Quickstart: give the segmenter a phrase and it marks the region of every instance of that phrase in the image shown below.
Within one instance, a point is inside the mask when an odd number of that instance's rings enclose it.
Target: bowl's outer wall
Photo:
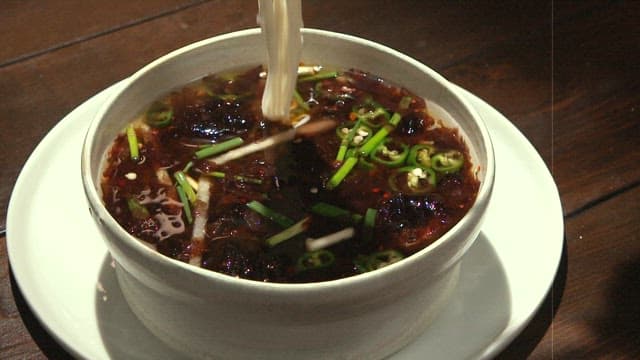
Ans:
[[[258,354],[270,346],[276,355],[289,348],[293,357],[308,355],[321,349],[324,355],[382,356],[398,349],[423,329],[451,291],[457,279],[457,263],[478,235],[493,183],[493,153],[488,137],[474,110],[452,91],[447,82],[433,71],[405,56],[376,44],[341,34],[308,30],[304,34],[303,62],[325,64],[342,68],[355,67],[394,81],[444,108],[458,124],[470,148],[475,163],[482,165],[478,174],[481,190],[475,205],[464,219],[432,246],[396,264],[374,272],[350,278],[315,284],[267,284],[237,279],[180,263],[156,253],[126,233],[105,210],[99,195],[101,161],[112,141],[128,122],[149,103],[166,92],[213,72],[264,63],[264,40],[256,29],[226,35],[191,45],[159,59],[132,76],[122,91],[107,101],[89,130],[82,159],[83,181],[94,217],[105,235],[109,249],[118,263],[118,275],[124,294],[137,316],[156,334],[192,354],[224,354],[231,356]],[[292,334],[291,328],[313,336],[306,344]],[[348,333],[351,345],[343,343]],[[357,345],[368,339],[369,346]],[[341,331],[329,331],[337,325]],[[185,337],[185,330],[193,335]],[[250,338],[239,334],[253,334]],[[386,319],[385,327],[379,324]]]

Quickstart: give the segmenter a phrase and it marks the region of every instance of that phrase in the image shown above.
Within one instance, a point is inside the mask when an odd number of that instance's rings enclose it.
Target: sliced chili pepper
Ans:
[[[335,260],[335,255],[331,252],[325,249],[322,249],[311,252],[307,252],[302,255],[297,261],[296,266],[296,270],[299,272],[319,269],[326,268],[334,264]]]
[[[449,150],[444,152],[436,154],[431,158],[432,168],[438,172],[445,173],[445,174],[457,172],[462,166],[464,162],[464,156],[460,151],[456,150]]]
[[[431,144],[415,144],[411,149],[407,158],[407,164],[427,168],[431,167],[431,157],[436,151],[435,147]]]
[[[373,254],[368,257],[367,266],[368,270],[370,271],[379,269],[399,261],[405,258],[403,254],[395,250],[387,250],[379,252]]]
[[[377,147],[371,155],[371,159],[376,162],[389,167],[398,167],[404,164],[405,159],[409,153],[409,148],[407,145],[392,138],[387,138]]]
[[[145,121],[150,127],[160,128],[168,126],[171,122],[173,117],[173,111],[170,105],[159,101],[154,101],[148,109],[145,116]]]
[[[433,191],[437,184],[437,177],[435,171],[430,168],[424,168],[417,166],[407,166],[396,170],[388,179],[389,185],[393,191],[411,194],[424,194]]]

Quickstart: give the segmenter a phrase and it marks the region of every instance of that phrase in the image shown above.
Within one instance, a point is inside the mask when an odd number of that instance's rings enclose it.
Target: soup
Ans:
[[[115,140],[106,157],[101,186],[105,206],[122,227],[149,246],[169,257],[228,275],[259,281],[284,282],[312,282],[338,279],[379,269],[414,253],[434,242],[462,218],[474,202],[479,186],[467,147],[457,129],[449,128],[430,116],[426,102],[409,91],[367,72],[324,68],[317,66],[300,66],[289,118],[294,128],[263,119],[261,102],[266,73],[259,67],[211,75],[170,93],[148,106]]]

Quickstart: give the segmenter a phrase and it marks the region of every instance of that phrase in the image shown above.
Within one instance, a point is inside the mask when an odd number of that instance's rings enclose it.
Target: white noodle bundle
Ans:
[[[268,59],[267,64],[267,77],[262,102],[262,108],[263,116],[270,120],[279,121],[289,124],[289,109],[297,79],[297,71],[300,59],[302,47],[302,36],[300,30],[303,25],[301,11],[301,0],[258,0],[259,6],[258,22],[261,26],[266,42]]]

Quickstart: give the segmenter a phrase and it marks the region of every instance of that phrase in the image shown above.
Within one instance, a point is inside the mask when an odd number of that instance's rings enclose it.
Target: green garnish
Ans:
[[[129,146],[130,154],[132,160],[137,161],[139,158],[139,153],[138,142],[137,138],[133,124],[129,124],[126,129],[126,133]]]
[[[176,187],[178,194],[179,197],[184,209],[185,217],[190,225],[193,221],[189,200],[182,186],[178,185]]]
[[[435,171],[430,168],[424,168],[417,166],[407,166],[396,170],[389,178],[388,181],[389,185],[394,192],[403,192],[411,194],[424,194],[433,191],[437,184],[437,177]]]
[[[372,208],[368,208],[365,213],[363,227],[363,237],[366,243],[372,240],[373,236],[376,218],[377,214],[377,210]]]
[[[401,110],[405,110],[409,108],[411,104],[412,100],[413,99],[409,96],[404,96],[399,103],[399,109]]]
[[[422,167],[427,168],[431,167],[431,157],[435,152],[435,147],[430,144],[415,144],[411,149],[407,158],[407,162],[409,165],[418,166]]]
[[[196,151],[195,156],[197,159],[201,159],[215,155],[229,150],[237,147],[243,144],[244,140],[239,137],[235,137],[230,139],[223,142],[214,144],[200,149],[200,150]]]
[[[347,134],[341,137],[341,142],[338,153],[336,157],[336,161],[343,161],[346,155],[347,151],[349,147],[352,143],[357,132],[360,128],[361,121],[357,120],[353,126],[349,130]],[[341,127],[336,130],[339,136],[343,134],[341,129],[345,129],[348,127]]]
[[[145,115],[145,121],[150,127],[160,128],[168,126],[170,124],[173,117],[173,111],[170,105],[160,101],[154,101],[148,109]]]
[[[141,220],[144,220],[149,218],[150,216],[149,212],[144,205],[140,204],[140,202],[136,199],[132,197],[127,199],[127,205],[129,210],[134,218]]]
[[[297,261],[296,266],[296,270],[299,272],[320,269],[328,267],[334,264],[335,260],[334,254],[327,250],[322,249],[311,252],[307,252],[302,255]]]
[[[306,111],[309,111],[310,109],[309,104],[305,101],[297,90],[298,89],[294,89],[294,98],[296,102],[300,107]]]
[[[360,154],[363,156],[369,156],[372,151],[386,138],[391,131],[393,131],[401,119],[401,115],[398,113],[394,113],[389,122],[377,131],[369,140],[364,143],[360,149]]]
[[[174,172],[174,177],[179,185],[181,186],[188,199],[193,204],[196,200],[196,196],[195,192],[193,188],[188,182],[184,173],[185,172],[179,171]]]
[[[265,217],[276,223],[282,227],[287,228],[292,226],[296,223],[293,220],[286,216],[266,206],[259,202],[254,200],[246,204],[250,209]]]
[[[238,181],[255,184],[262,184],[262,179],[244,176],[242,175],[236,175],[232,178]],[[208,175],[217,178],[222,178],[222,179],[226,178],[226,174],[224,172],[214,171],[206,174]]]
[[[402,260],[405,256],[399,252],[395,250],[387,250],[371,254],[368,259],[367,265],[368,271],[376,270]]]
[[[348,210],[341,208],[337,206],[322,202],[320,202],[313,205],[310,210],[313,213],[321,216],[344,221],[346,222],[359,223],[362,219],[362,215],[354,213]]]
[[[436,171],[446,174],[456,172],[461,168],[464,162],[464,155],[460,151],[456,150],[448,150],[448,151],[440,153],[435,154],[431,159],[432,168]]]
[[[265,240],[266,246],[273,247],[277,245],[282,242],[292,238],[308,229],[309,225],[310,217],[305,217],[305,218],[286,229],[281,232],[274,235]]]
[[[399,167],[403,164],[409,153],[409,149],[407,145],[392,138],[387,138],[379,145],[371,155],[372,160],[380,164],[390,167]]]
[[[351,171],[358,162],[358,157],[348,157],[345,161],[337,171],[328,181],[326,186],[329,190],[333,189],[338,186]]]
[[[299,77],[297,81],[300,82],[316,81],[321,80],[332,78],[334,78],[338,76],[338,72],[336,71],[321,71],[317,73],[312,75],[304,76]]]

